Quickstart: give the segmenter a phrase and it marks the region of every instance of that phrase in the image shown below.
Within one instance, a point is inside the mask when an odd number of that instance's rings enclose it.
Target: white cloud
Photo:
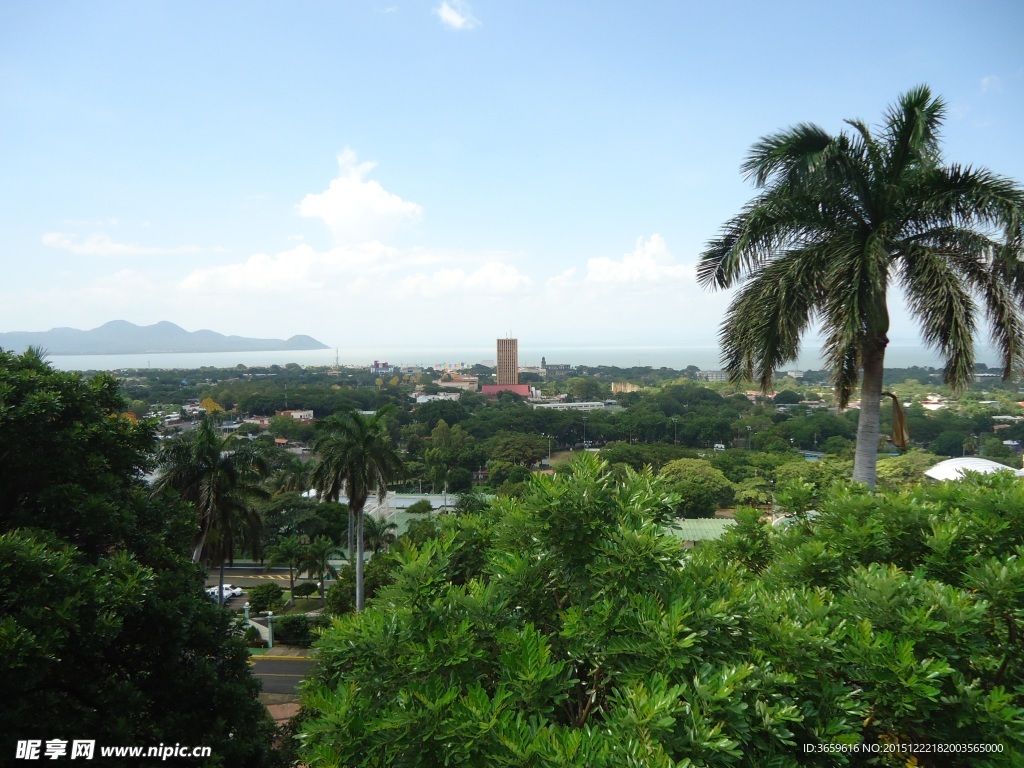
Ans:
[[[621,261],[606,257],[591,258],[587,264],[586,282],[595,285],[612,286],[619,290],[663,285],[667,283],[691,280],[695,277],[694,269],[690,266],[675,263],[662,235],[654,234],[648,239],[638,238],[633,251],[623,255]]]
[[[471,13],[466,3],[461,0],[445,0],[434,11],[445,26],[457,30],[470,30],[479,26],[479,22]]]
[[[386,191],[379,182],[365,179],[376,164],[368,162],[359,163],[355,152],[347,148],[338,156],[339,176],[331,182],[326,190],[317,194],[307,194],[297,207],[302,216],[322,219],[332,231],[339,245],[368,242],[385,236],[398,226],[419,220],[424,212],[421,206]]]
[[[134,244],[117,242],[105,234],[97,233],[82,237],[57,232],[42,235],[42,243],[46,246],[80,255],[95,256],[131,256],[164,255],[217,252],[225,252],[224,248],[207,248],[193,245],[166,247],[142,246]]]

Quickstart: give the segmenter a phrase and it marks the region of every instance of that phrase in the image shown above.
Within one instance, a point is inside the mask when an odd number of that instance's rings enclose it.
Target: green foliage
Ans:
[[[327,577],[338,577],[338,571],[332,561],[340,553],[337,545],[327,537],[321,536],[308,543],[304,549],[299,565],[300,570],[315,578],[320,583],[321,599],[322,605],[325,599],[326,583]]]
[[[272,724],[257,698],[258,684],[249,674],[246,649],[229,615],[203,596],[201,572],[192,564],[189,544],[197,524],[192,510],[168,498],[155,498],[141,478],[152,466],[149,458],[155,448],[151,426],[118,416],[126,410],[115,380],[103,374],[88,381],[79,375],[55,371],[32,352],[17,356],[0,351],[0,673],[6,694],[0,712],[0,733],[11,739],[91,738],[102,744],[141,746],[175,742],[208,745],[222,766],[272,765]],[[214,702],[218,716],[209,716]]]
[[[880,486],[894,489],[913,486],[919,484],[924,477],[924,471],[942,461],[943,457],[917,449],[913,449],[900,456],[891,456],[879,460],[877,467],[877,479]]]
[[[827,454],[836,456],[848,459],[852,459],[855,447],[855,442],[842,436],[834,435],[826,439],[821,446],[821,451]]]
[[[306,598],[317,592],[317,586],[314,582],[308,581],[296,585],[292,591],[293,597],[299,597]]]
[[[448,472],[448,491],[454,493],[464,493],[472,490],[473,482],[473,475],[472,471],[463,467],[458,467]]]
[[[265,641],[257,628],[253,626],[249,626],[245,630],[242,637],[244,644],[249,648],[261,648],[266,647],[266,641]]]
[[[316,638],[320,629],[326,626],[327,622],[325,618],[318,616],[311,617],[301,614],[289,614],[273,618],[275,643],[306,648],[310,647]]]
[[[730,560],[738,562],[755,573],[759,573],[771,562],[773,551],[770,526],[763,518],[760,511],[749,508],[737,508],[735,518],[736,524],[728,529],[718,544],[720,551]]]
[[[339,569],[337,582],[327,590],[324,607],[325,614],[334,615],[342,615],[355,610],[355,597],[353,587],[355,576],[355,568],[350,564]],[[390,556],[381,554],[373,557],[366,563],[364,575],[367,599],[375,597],[379,590],[393,582],[395,562]]]
[[[283,600],[283,591],[281,587],[275,583],[264,583],[251,588],[248,593],[248,601],[250,604],[250,609],[253,613],[257,614],[265,611],[277,609],[281,604]]]
[[[363,521],[365,546],[376,553],[383,549],[388,549],[396,540],[397,523],[390,521],[386,518],[373,515],[363,515]]]
[[[631,444],[626,442],[616,441],[607,444],[600,451],[601,458],[612,464],[626,464],[636,471],[641,471],[644,466],[649,466],[657,472],[665,464],[675,459],[682,458],[696,458],[696,453],[691,449],[681,446],[661,443],[647,444]]]
[[[693,518],[712,517],[718,507],[731,505],[734,499],[735,487],[722,472],[714,467],[709,461],[702,459],[677,459],[665,465],[659,472],[659,476],[667,481],[671,489],[680,499],[677,511],[678,516]]]
[[[427,499],[422,499],[409,506],[405,511],[412,514],[422,514],[431,512],[433,509],[431,502]]]
[[[1024,657],[1017,642],[1024,606],[1024,488],[1011,478],[988,478],[891,494],[841,487],[824,494],[814,523],[776,532],[752,510],[738,510],[736,526],[721,540],[687,551],[661,527],[677,503],[655,477],[628,472],[619,484],[589,455],[582,455],[563,474],[532,479],[522,500],[499,500],[483,513],[448,517],[438,524],[437,534],[394,554],[393,580],[362,613],[335,620],[318,642],[320,665],[304,695],[303,760],[315,765],[636,765],[661,766],[822,765],[821,754],[804,755],[801,745],[958,743],[1003,745],[1003,755],[946,753],[942,766],[1011,765],[1024,751]],[[868,765],[830,752],[829,764]],[[473,546],[474,558],[458,560]]]
[[[394,406],[384,406],[367,418],[354,409],[339,412],[320,422],[314,447],[319,457],[312,476],[321,498],[336,501],[343,490],[348,499],[350,511],[358,522],[371,492],[382,502],[386,495],[388,483],[399,478],[404,472],[402,457],[392,442],[387,422],[395,413]],[[349,541],[348,557],[355,560],[356,573],[355,584],[357,608],[362,609],[365,599],[363,570],[364,564],[363,526],[356,524],[356,542]],[[333,552],[328,552],[326,544],[318,543],[326,537],[318,537],[308,551],[307,569],[319,575],[323,586],[325,574],[334,572],[327,560]]]
[[[720,330],[723,358],[731,378],[755,380],[764,392],[770,391],[775,371],[798,356],[802,337],[814,326],[826,339],[823,352],[839,405],[845,407],[858,387],[861,400],[853,479],[874,486],[884,357],[888,342],[890,285],[897,280],[927,343],[942,351],[945,381],[959,391],[973,380],[978,317],[985,314],[1007,376],[1024,364],[1024,289],[1020,261],[1024,191],[1018,183],[982,169],[944,163],[940,135],[947,105],[922,84],[901,95],[875,132],[860,120],[848,120],[846,129],[834,135],[808,122],[761,138],[751,149],[742,169],[759,191],[706,247],[697,269],[698,283],[713,289],[738,288]]]

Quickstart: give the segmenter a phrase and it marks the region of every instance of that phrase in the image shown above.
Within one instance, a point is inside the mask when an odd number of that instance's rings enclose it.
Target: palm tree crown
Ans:
[[[313,447],[320,459],[313,471],[313,482],[322,499],[337,500],[343,490],[349,501],[350,521],[354,519],[356,532],[356,599],[357,611],[363,609],[363,509],[371,493],[375,492],[381,501],[386,496],[387,483],[399,477],[403,468],[401,457],[391,442],[386,420],[394,410],[394,406],[386,406],[367,417],[353,410],[336,413],[320,422]]]
[[[250,497],[265,495],[259,484],[267,473],[267,464],[262,454],[252,444],[236,442],[231,436],[221,439],[211,418],[204,418],[196,428],[163,443],[157,457],[158,473],[154,483],[154,490],[172,489],[197,510],[199,529],[194,543],[193,562],[215,555],[214,550],[235,537],[238,527],[235,522],[240,518],[249,519],[247,502]]]
[[[806,123],[762,139],[752,149],[742,169],[761,191],[708,245],[698,265],[698,279],[705,287],[725,288],[741,285],[719,330],[724,360],[732,380],[757,378],[763,390],[770,389],[774,370],[797,357],[801,336],[816,323],[825,334],[824,351],[841,407],[847,405],[862,375],[854,479],[874,486],[882,373],[889,326],[887,295],[893,281],[901,288],[925,342],[944,356],[946,382],[958,390],[971,381],[979,314],[986,316],[1007,377],[1024,361],[1024,263],[1022,259],[1024,192],[1018,184],[982,169],[943,164],[938,141],[945,105],[924,86],[909,91],[889,110],[876,136],[859,120],[847,121],[852,130],[833,135]]]
[[[237,443],[232,436],[221,439],[211,418],[204,418],[196,428],[164,443],[158,454],[158,472],[154,485],[155,492],[172,489],[196,508],[198,529],[193,545],[193,563],[208,559],[220,565],[219,602],[223,596],[224,562],[232,557],[236,543],[252,549],[254,555],[258,554],[261,526],[261,519],[248,503],[252,497],[265,495],[260,483],[268,471],[265,459],[258,449],[250,443]]]
[[[397,541],[396,531],[398,527],[396,523],[371,514],[364,517],[364,544],[376,554],[383,548],[388,548]]]

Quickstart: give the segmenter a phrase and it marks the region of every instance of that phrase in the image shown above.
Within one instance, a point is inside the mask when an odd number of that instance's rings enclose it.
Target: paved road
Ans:
[[[237,568],[225,568],[225,583],[246,582],[256,584],[267,580],[283,582],[286,587],[289,579],[289,573],[287,569],[271,569],[268,573],[261,568]],[[208,573],[207,581],[215,585],[219,577],[219,569],[213,566]],[[299,581],[297,573],[295,581]]]
[[[288,694],[297,692],[299,682],[310,672],[314,662],[307,658],[295,658],[264,656],[253,656],[250,660],[253,670],[253,674],[262,681],[264,693],[279,693]]]

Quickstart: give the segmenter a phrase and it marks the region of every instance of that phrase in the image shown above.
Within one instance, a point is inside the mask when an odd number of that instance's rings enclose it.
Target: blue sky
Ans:
[[[9,2],[0,5],[0,211],[4,279],[0,285],[0,331],[90,328],[116,318],[147,325],[160,320],[232,334],[283,337],[306,332],[333,346],[483,345],[510,332],[527,344],[713,344],[728,294],[704,292],[694,281],[694,265],[705,242],[753,195],[738,169],[749,147],[761,136],[806,120],[837,132],[844,117],[875,123],[902,91],[924,82],[948,102],[945,156],[1024,181],[1021,127],[1024,122],[1024,4],[1005,2],[720,3],[388,0],[384,2]],[[917,332],[896,306],[893,343],[911,343]]]

